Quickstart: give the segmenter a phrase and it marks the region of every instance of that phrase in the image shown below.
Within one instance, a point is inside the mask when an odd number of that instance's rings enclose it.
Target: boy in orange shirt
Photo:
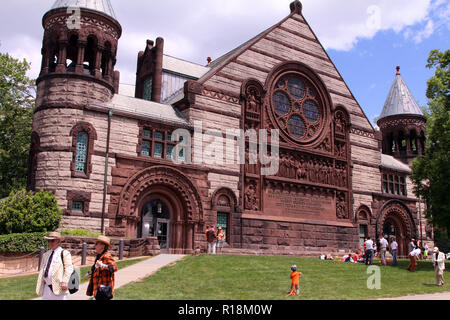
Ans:
[[[300,294],[300,290],[299,283],[300,283],[299,278],[303,274],[297,271],[297,266],[295,265],[291,267],[292,272],[290,276],[291,280],[291,286],[290,293],[286,296],[298,295]]]

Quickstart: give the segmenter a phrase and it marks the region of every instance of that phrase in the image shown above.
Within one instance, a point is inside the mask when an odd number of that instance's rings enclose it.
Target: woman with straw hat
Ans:
[[[87,273],[87,277],[91,279],[86,293],[88,296],[92,296],[97,300],[109,300],[113,298],[114,294],[114,273],[118,271],[117,265],[111,255],[108,251],[111,246],[110,238],[103,236],[99,236],[96,241],[95,248],[97,255],[95,262],[91,269],[91,273]]]
[[[36,290],[37,296],[42,296],[42,300],[66,300],[69,292],[68,289],[68,283],[73,272],[72,258],[70,252],[62,249],[60,245],[63,240],[63,238],[59,232],[50,232],[49,235],[43,238],[48,241],[49,251],[44,254],[41,264],[37,282]]]

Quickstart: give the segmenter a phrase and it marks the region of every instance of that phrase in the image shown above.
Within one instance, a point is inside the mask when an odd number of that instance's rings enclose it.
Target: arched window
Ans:
[[[86,172],[86,166],[88,143],[88,134],[84,132],[80,132],[77,137],[77,147],[75,159],[76,159],[75,170],[77,172],[87,173]]]
[[[87,45],[85,50],[84,63],[85,74],[95,75],[95,64],[97,52],[97,39],[93,36],[89,36],[87,39]]]
[[[216,223],[217,227],[221,227],[226,236],[226,243],[232,244],[231,238],[232,234],[232,230],[231,230],[233,215],[235,212],[237,205],[237,200],[235,195],[233,191],[227,188],[221,188],[216,190],[212,196],[212,205],[213,211],[216,211],[217,217]]]
[[[91,158],[94,151],[94,142],[97,138],[96,132],[94,128],[91,124],[85,122],[81,122],[74,126],[71,132],[72,140],[72,146],[73,158],[71,168],[72,173],[72,177],[89,179],[92,169]]]
[[[78,36],[74,34],[70,37],[68,46],[67,51],[67,71],[70,72],[75,72],[75,68],[77,63],[78,57]]]

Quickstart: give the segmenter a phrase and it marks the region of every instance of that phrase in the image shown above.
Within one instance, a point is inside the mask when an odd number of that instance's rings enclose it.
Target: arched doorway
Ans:
[[[175,254],[193,254],[195,244],[195,227],[203,223],[203,216],[201,199],[195,186],[182,172],[172,168],[163,166],[144,169],[129,180],[121,192],[116,219],[116,224],[120,218],[120,223],[125,226],[127,236],[132,238],[143,237],[147,234],[157,236],[162,249]]]
[[[166,252],[170,247],[170,226],[171,210],[164,198],[158,197],[154,197],[149,200],[142,206],[141,215],[141,220],[138,226],[138,238],[157,237],[161,250]]]
[[[398,244],[398,255],[404,257],[408,256],[408,244],[412,238],[416,238],[416,227],[413,219],[408,207],[399,201],[394,200],[386,203],[383,207],[379,216],[377,224],[377,239],[381,236],[387,236],[390,243],[395,238]]]

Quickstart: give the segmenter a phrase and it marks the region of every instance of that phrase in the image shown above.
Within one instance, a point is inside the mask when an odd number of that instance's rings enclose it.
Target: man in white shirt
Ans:
[[[395,238],[394,237],[390,247],[392,251],[393,261],[393,266],[397,266],[398,263],[397,258],[398,243],[397,243]]]
[[[37,282],[36,290],[37,296],[42,296],[42,300],[67,300],[68,290],[68,283],[74,269],[73,268],[71,254],[67,250],[63,250],[60,245],[63,239],[59,232],[51,232],[48,237],[44,237],[48,242],[50,250],[44,254],[41,265],[40,271]]]
[[[436,284],[437,286],[441,286],[445,285],[444,273],[445,269],[445,258],[446,258],[445,254],[439,251],[439,248],[435,247],[437,248],[434,248],[433,260],[433,265],[435,269],[436,275]]]
[[[380,254],[381,262],[382,262],[385,267],[386,265],[386,252],[389,245],[387,240],[386,240],[384,236],[380,236]]]
[[[368,265],[372,265],[373,263],[373,242],[369,236],[368,239],[366,242],[366,255],[365,264]]]

